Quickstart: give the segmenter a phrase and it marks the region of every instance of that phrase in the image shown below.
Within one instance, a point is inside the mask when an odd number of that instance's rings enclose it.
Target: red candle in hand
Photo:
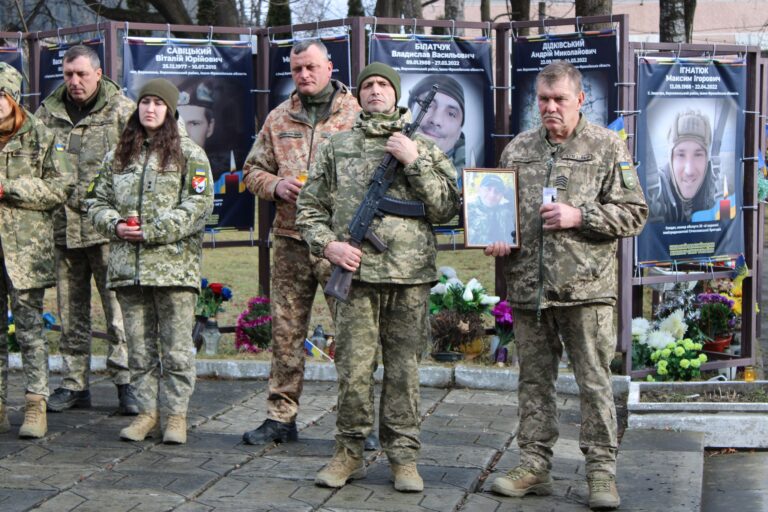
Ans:
[[[125,220],[126,220],[126,225],[132,227],[136,227],[141,225],[141,221],[140,220],[137,212],[133,211],[128,213]]]

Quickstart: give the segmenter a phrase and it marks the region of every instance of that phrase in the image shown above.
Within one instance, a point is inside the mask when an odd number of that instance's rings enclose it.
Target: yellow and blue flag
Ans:
[[[606,127],[611,130],[616,132],[621,139],[622,140],[627,141],[627,135],[625,129],[624,119],[623,115],[621,115]]]
[[[304,349],[307,354],[308,355],[315,358],[326,358],[332,361],[334,360],[330,357],[318,347],[309,340],[305,338],[304,343]]]

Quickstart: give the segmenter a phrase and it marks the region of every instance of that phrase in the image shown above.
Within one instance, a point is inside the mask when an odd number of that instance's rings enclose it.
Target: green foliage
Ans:
[[[700,368],[702,363],[707,362],[707,356],[701,353],[702,344],[694,342],[691,339],[687,338],[668,344],[664,349],[658,349],[651,354],[650,359],[655,364],[656,370],[656,379],[664,381],[672,381],[681,380],[686,381],[700,377],[701,373]],[[649,380],[657,380],[649,376]]]
[[[266,27],[273,27],[287,25],[291,25],[292,22],[290,6],[287,0],[274,0],[269,2],[269,6],[266,21]]]

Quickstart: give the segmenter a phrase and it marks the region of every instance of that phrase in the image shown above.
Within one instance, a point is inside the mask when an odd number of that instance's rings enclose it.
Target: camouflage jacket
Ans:
[[[65,106],[66,85],[62,84],[45,99],[38,109],[36,115],[48,128],[54,131],[58,141],[64,144],[68,156],[75,171],[75,188],[67,202],[54,213],[54,235],[56,244],[73,248],[86,247],[105,243],[109,241],[96,231],[87,216],[85,201],[86,189],[98,173],[106,154],[116,146],[119,137],[129,118],[136,108],[136,103],[123,95],[119,87],[106,77],[102,77],[96,102],[90,114],[73,127]]]
[[[512,252],[505,269],[510,303],[515,307],[533,310],[537,307],[564,306],[592,302],[614,304],[617,293],[617,275],[616,252],[618,238],[637,235],[643,228],[648,211],[627,146],[612,132],[589,122],[582,116],[571,139],[558,146],[550,145],[546,138],[546,129],[530,130],[518,135],[502,152],[500,167],[517,169],[519,182],[519,229],[520,249]],[[582,217],[582,228],[544,232],[539,210],[543,200],[543,187],[555,187],[557,191],[556,201],[580,208]]]
[[[63,145],[55,142],[54,134],[30,113],[25,111],[27,118],[19,130],[0,151],[0,183],[4,193],[0,201],[0,240],[5,267],[13,287],[17,289],[28,289],[49,287],[55,284],[52,211],[64,202],[72,189],[74,172],[63,152]]]
[[[371,229],[388,245],[388,250],[380,253],[368,242],[364,242],[362,262],[354,278],[371,283],[384,282],[400,284],[428,283],[436,279],[436,244],[431,224],[449,221],[458,212],[459,194],[455,179],[455,170],[448,157],[429,139],[417,136],[419,155],[416,161],[400,170],[386,194],[394,198],[423,201],[426,212],[426,218],[410,218],[388,215],[375,219]],[[322,257],[325,246],[332,241],[347,239],[349,223],[369,187],[369,183],[375,169],[385,155],[384,145],[391,134],[402,130],[404,123],[410,121],[410,113],[404,108],[394,115],[362,114],[352,130],[334,135],[320,147],[306,184],[299,195],[297,220],[296,224],[314,255]]]
[[[497,206],[485,206],[479,198],[467,205],[467,216],[469,220],[468,241],[471,245],[487,245],[495,241],[502,241],[513,242],[516,237],[516,220],[514,214],[510,214],[510,206],[508,201]]]
[[[332,134],[352,128],[360,108],[355,96],[341,83],[334,80],[332,83],[335,91],[330,102],[329,112],[319,117],[314,127],[310,121],[296,91],[268,115],[255,143],[246,160],[244,167],[244,180],[248,189],[262,199],[277,201],[277,212],[273,224],[274,234],[301,239],[295,226],[296,206],[282,200],[275,195],[275,190],[279,181],[286,177],[296,177],[302,169],[308,169],[320,143],[328,139]]]
[[[185,161],[182,165],[174,164],[162,169],[156,152],[147,155],[147,142],[138,158],[123,169],[114,168],[114,153],[108,154],[103,169],[97,179],[89,205],[88,214],[96,229],[111,240],[108,268],[108,287],[113,288],[135,285],[150,286],[181,286],[199,288],[202,256],[202,240],[205,221],[213,207],[213,183],[210,167],[204,151],[188,137],[181,137],[181,146]],[[138,212],[146,241],[138,244],[116,238],[115,226],[131,211]]]

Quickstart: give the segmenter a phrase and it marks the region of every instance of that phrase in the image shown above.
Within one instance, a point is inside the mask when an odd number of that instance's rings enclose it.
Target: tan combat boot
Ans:
[[[491,490],[498,494],[515,497],[522,497],[527,494],[548,495],[552,493],[552,480],[548,471],[540,470],[522,466],[518,466],[503,476],[497,477],[492,484]]]
[[[24,421],[20,429],[18,434],[20,438],[40,438],[44,437],[47,431],[46,400],[43,395],[28,393],[25,396],[25,414]]]
[[[159,437],[160,431],[159,413],[156,410],[151,412],[144,412],[139,414],[128,427],[123,428],[120,433],[120,438],[129,441],[142,441],[147,437]]]
[[[185,444],[187,440],[187,431],[186,416],[180,415],[170,415],[167,419],[167,423],[163,437],[163,443],[168,444]]]
[[[330,462],[320,471],[316,474],[315,484],[320,486],[336,488],[343,487],[348,480],[365,478],[366,473],[366,469],[364,460],[355,456],[355,455],[343,447],[339,446]]]
[[[423,480],[418,472],[416,463],[412,463],[404,465],[391,464],[391,469],[394,479],[394,487],[397,491],[404,492],[422,492],[424,488]]]
[[[4,433],[10,431],[10,426],[7,409],[5,404],[0,403],[0,433]]]
[[[593,472],[588,475],[589,497],[589,505],[592,510],[616,510],[620,505],[620,498],[617,489],[614,476],[606,472]]]

